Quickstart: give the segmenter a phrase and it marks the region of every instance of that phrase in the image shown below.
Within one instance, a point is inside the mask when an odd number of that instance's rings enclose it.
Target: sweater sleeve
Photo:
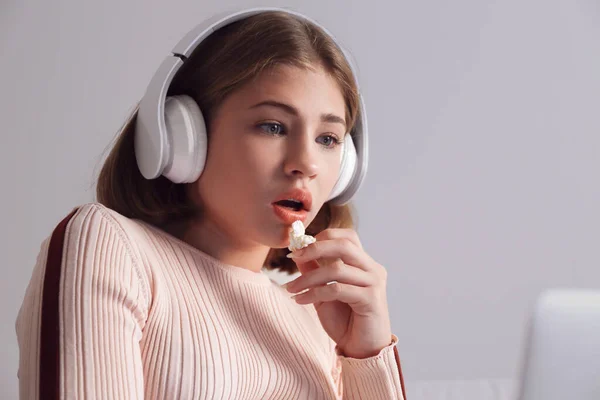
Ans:
[[[121,228],[104,209],[97,205],[86,205],[72,213],[61,222],[43,244],[16,321],[16,329],[20,355],[18,374],[20,399],[84,399],[101,398],[142,399],[144,395],[140,342],[148,305],[147,286],[142,283],[142,276],[137,269]]]
[[[343,356],[336,345],[335,350],[336,363],[339,376],[334,371],[334,379],[338,384],[338,392],[342,394],[342,400],[366,399],[375,400],[406,400],[404,382],[397,347],[398,337],[392,334],[391,344],[381,350],[377,355],[363,359],[357,359]]]

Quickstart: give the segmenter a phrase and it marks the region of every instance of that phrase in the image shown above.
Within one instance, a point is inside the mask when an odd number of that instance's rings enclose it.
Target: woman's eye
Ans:
[[[320,139],[324,139],[320,142],[323,144],[327,147],[328,147],[332,148],[336,146],[340,143],[339,139],[335,136],[331,135],[325,135],[318,138]]]
[[[286,132],[283,125],[278,123],[270,122],[263,123],[257,126],[266,133],[270,135],[277,136],[281,136],[287,133]],[[327,148],[333,148],[341,143],[339,139],[334,135],[322,135],[316,140]]]
[[[275,123],[264,123],[259,125],[259,128],[263,129],[266,133],[273,135],[279,135],[283,133],[283,127],[281,124]]]

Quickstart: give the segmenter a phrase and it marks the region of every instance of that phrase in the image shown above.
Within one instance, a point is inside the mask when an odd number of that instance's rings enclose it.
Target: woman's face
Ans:
[[[203,209],[202,220],[239,245],[253,245],[260,244],[278,249],[288,245],[288,231],[292,221],[299,217],[307,227],[328,197],[338,177],[341,153],[341,143],[345,135],[345,102],[341,91],[335,80],[320,68],[311,70],[288,66],[279,66],[266,72],[228,96],[214,115],[209,134],[208,152],[205,169],[193,189]],[[312,205],[305,199],[303,207],[311,209],[295,213],[294,209],[274,204],[282,195],[293,189],[301,189],[310,193]]]

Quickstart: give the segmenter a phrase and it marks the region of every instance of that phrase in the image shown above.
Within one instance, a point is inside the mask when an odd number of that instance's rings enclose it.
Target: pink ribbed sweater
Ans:
[[[313,306],[296,304],[285,290],[264,274],[225,264],[155,227],[123,216],[98,204],[86,204],[64,219],[42,246],[16,324],[20,353],[19,374],[20,399],[56,398],[99,399],[380,399],[403,399],[403,383],[396,347],[397,337],[393,335],[391,345],[372,358],[353,359],[342,356],[321,326]]]

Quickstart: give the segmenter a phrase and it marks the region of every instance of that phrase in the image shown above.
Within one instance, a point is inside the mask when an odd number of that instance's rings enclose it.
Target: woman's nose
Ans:
[[[291,135],[288,142],[287,155],[285,165],[285,171],[286,175],[300,175],[304,177],[313,178],[317,175],[319,169],[317,159],[317,149],[313,140],[307,133],[302,135]]]

